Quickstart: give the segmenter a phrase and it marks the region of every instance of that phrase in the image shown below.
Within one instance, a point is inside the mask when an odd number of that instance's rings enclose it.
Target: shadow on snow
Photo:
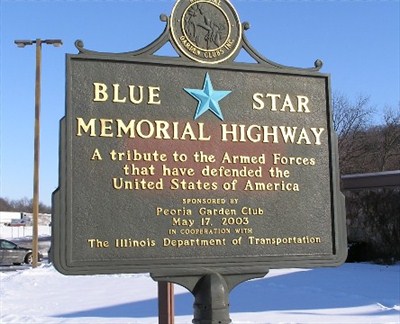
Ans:
[[[346,271],[335,272],[334,267],[326,269],[318,269],[296,272],[269,278],[268,275],[262,279],[245,282],[234,288],[230,295],[230,313],[250,312],[285,311],[308,311],[313,314],[313,310],[324,309],[358,307],[379,303],[383,306],[382,311],[376,312],[376,315],[388,315],[393,312],[399,313],[391,308],[399,302],[395,289],[389,292],[383,287],[388,287],[387,283],[383,284],[377,280],[372,280],[368,273],[358,276],[351,276],[346,276]],[[139,318],[158,316],[158,299],[151,299],[145,301],[141,301],[117,305],[64,314],[60,314],[56,317],[72,318],[87,317],[120,318],[126,317]],[[175,295],[175,316],[193,315],[193,296],[189,293]],[[393,287],[399,283],[392,283]]]

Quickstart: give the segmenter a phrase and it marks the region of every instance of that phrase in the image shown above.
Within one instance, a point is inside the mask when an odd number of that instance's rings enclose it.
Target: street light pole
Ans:
[[[34,159],[33,192],[33,222],[32,245],[32,267],[36,268],[38,264],[38,225],[39,203],[39,169],[40,147],[40,118],[41,96],[41,54],[42,44],[51,44],[54,46],[58,47],[62,45],[62,41],[58,39],[51,39],[45,40],[38,39],[34,40],[16,40],[15,43],[17,46],[22,48],[28,45],[36,44],[36,66],[35,89],[35,109],[34,144]]]

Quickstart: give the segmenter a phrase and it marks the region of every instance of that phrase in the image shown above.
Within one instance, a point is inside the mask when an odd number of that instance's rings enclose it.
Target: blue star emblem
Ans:
[[[203,89],[192,89],[184,88],[184,90],[197,100],[198,104],[194,118],[195,120],[199,117],[204,113],[209,110],[217,116],[221,120],[223,120],[223,116],[219,105],[219,101],[225,97],[233,91],[218,91],[214,90],[210,78],[209,74],[207,72],[204,82]]]

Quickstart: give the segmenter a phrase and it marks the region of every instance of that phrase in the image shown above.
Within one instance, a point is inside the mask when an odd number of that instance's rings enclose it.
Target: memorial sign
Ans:
[[[320,62],[313,68],[301,69],[284,67],[265,59],[251,48],[245,37],[236,11],[228,1],[178,1],[166,22],[167,27],[159,39],[144,49],[130,53],[116,54],[98,53],[85,49],[81,42],[77,42],[78,55],[67,55],[67,82],[66,115],[61,124],[60,151],[60,184],[53,197],[53,250],[55,267],[64,274],[128,273],[191,270],[200,273],[205,269],[228,273],[242,267],[258,267],[265,268],[330,266],[342,263],[346,255],[344,203],[339,188],[336,137],[332,126],[331,111],[330,76],[319,72]],[[152,55],[168,41],[181,57],[177,58]],[[239,63],[234,60],[240,50],[246,51],[257,63]]]

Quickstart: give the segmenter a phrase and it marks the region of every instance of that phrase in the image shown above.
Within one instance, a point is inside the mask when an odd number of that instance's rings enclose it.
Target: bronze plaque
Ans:
[[[59,257],[55,257],[57,267],[66,272],[132,272],[150,271],[153,267],[200,266],[213,266],[266,263],[271,267],[334,263],[344,259],[337,238],[341,225],[336,220],[341,208],[337,179],[336,159],[329,106],[329,78],[325,75],[288,74],[241,69],[209,69],[205,67],[182,67],[174,64],[164,65],[129,60],[101,59],[78,55],[67,57],[67,109],[61,135],[60,190],[55,193],[56,221],[55,235],[61,239],[56,245]]]
[[[185,55],[198,62],[212,64],[220,63],[228,59],[235,54],[241,40],[242,27],[237,13],[234,7],[227,1],[208,1],[202,0],[198,1],[182,0],[176,3],[173,9],[171,17],[171,30],[173,38],[178,47]]]

